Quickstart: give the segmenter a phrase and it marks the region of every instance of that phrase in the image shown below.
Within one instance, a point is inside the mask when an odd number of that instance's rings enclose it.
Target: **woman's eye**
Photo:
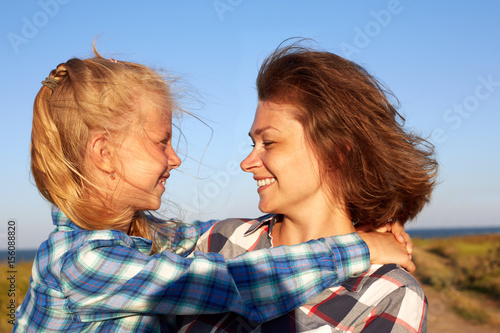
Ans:
[[[276,142],[270,141],[264,141],[263,144],[266,148],[267,147],[275,143]]]
[[[268,147],[276,142],[272,141],[261,141],[263,142],[258,142],[258,144],[264,146],[264,148]],[[256,147],[256,143],[254,142],[252,142],[251,147],[254,148]]]

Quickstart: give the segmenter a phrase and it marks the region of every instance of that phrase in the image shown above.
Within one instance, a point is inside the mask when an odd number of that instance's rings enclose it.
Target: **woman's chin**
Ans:
[[[260,201],[262,202],[259,202],[259,207],[258,205],[259,210],[263,213],[273,213],[273,211],[272,207],[264,202]]]

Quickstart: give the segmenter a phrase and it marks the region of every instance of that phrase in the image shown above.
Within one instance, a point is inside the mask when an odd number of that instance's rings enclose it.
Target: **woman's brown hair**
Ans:
[[[404,129],[404,119],[389,100],[390,93],[362,67],[335,54],[304,47],[300,42],[278,47],[262,64],[257,79],[258,100],[294,105],[296,111],[295,118],[303,125],[306,137],[320,163],[320,178],[326,185],[333,203],[336,199],[345,204],[353,222],[378,227],[397,221],[403,224],[417,215],[429,200],[436,181],[437,169],[433,145],[417,135]]]

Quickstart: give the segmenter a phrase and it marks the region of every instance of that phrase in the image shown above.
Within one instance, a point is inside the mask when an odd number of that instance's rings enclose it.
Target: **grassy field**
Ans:
[[[440,321],[446,319],[440,316],[440,309],[446,308],[472,324],[500,326],[500,235],[479,236],[459,237],[443,239],[414,239],[415,246],[414,259],[417,266],[415,276],[426,288],[432,288],[433,294],[438,296],[429,299],[429,318],[438,317]],[[8,292],[11,285],[8,279],[11,275],[6,263],[0,264],[0,307],[3,311],[0,323],[0,332],[12,332],[12,325],[8,323],[9,304],[13,298],[16,303],[16,307],[21,303],[27,290],[31,273],[31,262],[16,263],[15,272],[15,297],[9,297]]]
[[[500,325],[500,235],[484,235],[439,239],[414,239],[415,248],[414,259],[417,266],[415,277],[424,285],[430,286],[440,296],[433,300],[429,299],[429,315],[432,315],[432,308],[446,307],[450,309],[462,318],[473,324]]]
[[[12,332],[13,325],[8,322],[12,319],[9,316],[11,312],[9,308],[12,299],[14,300],[15,308],[21,304],[28,289],[31,274],[32,262],[25,262],[17,263],[13,269],[9,269],[7,263],[5,262],[0,264],[0,288],[1,292],[0,297],[1,321],[0,319],[0,332]],[[8,295],[14,290],[15,295]],[[15,287],[10,283],[14,281]]]

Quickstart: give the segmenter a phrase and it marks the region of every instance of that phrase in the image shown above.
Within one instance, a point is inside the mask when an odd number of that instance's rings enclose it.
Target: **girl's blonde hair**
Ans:
[[[94,230],[103,229],[117,229],[124,225],[123,212],[111,212],[105,204],[106,193],[95,185],[92,174],[86,171],[84,160],[91,132],[95,130],[105,131],[112,138],[120,138],[142,117],[137,105],[138,97],[155,96],[150,101],[161,101],[158,110],[172,110],[173,104],[169,87],[164,78],[150,68],[139,64],[102,58],[94,48],[95,57],[83,60],[74,58],[57,66],[44,82],[34,102],[31,144],[31,170],[38,189],[47,200],[60,208],[75,224],[84,229]],[[145,222],[151,220],[142,212],[137,212],[128,233],[152,239],[150,224]],[[90,196],[99,200],[89,200]]]

